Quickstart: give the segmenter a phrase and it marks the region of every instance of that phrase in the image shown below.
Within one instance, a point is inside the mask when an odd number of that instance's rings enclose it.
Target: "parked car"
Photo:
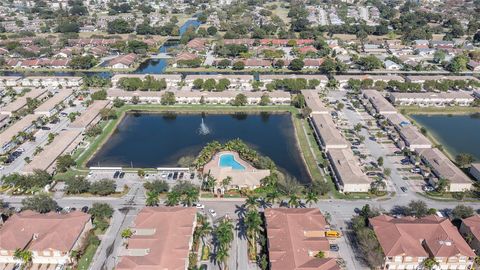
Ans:
[[[210,209],[209,208],[209,213],[213,216],[211,217],[216,217],[217,215],[218,214],[214,211],[216,210]]]
[[[123,179],[125,175],[125,173],[124,172],[120,172],[119,177],[121,179]]]
[[[399,188],[404,192],[407,192],[408,189],[405,187],[403,186]]]
[[[334,252],[338,252],[339,250],[339,246],[336,244],[330,244],[330,251]]]
[[[173,175],[174,174],[170,172],[168,175],[168,178],[169,180],[172,179]]]
[[[177,180],[178,176],[178,172],[174,172],[173,175],[173,180]]]
[[[190,175],[190,180],[193,180],[195,176],[194,172],[193,174],[192,172]]]
[[[179,179],[183,179],[184,176],[184,172],[180,172],[178,179],[179,177]]]
[[[421,173],[421,169],[419,168],[415,168],[410,171],[413,173]]]
[[[194,206],[198,209],[203,209],[206,207],[202,204],[194,204]]]
[[[42,126],[41,129],[44,130],[51,130],[51,128],[46,126]]]
[[[162,173],[161,176],[162,179],[166,179],[168,175],[166,173]]]
[[[120,173],[119,171],[116,171],[113,176],[114,179],[118,178]]]

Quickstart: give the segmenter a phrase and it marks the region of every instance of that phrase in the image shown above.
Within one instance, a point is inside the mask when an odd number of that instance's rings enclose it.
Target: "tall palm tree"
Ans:
[[[198,235],[202,240],[203,245],[205,245],[205,237],[212,232],[212,228],[209,222],[205,220],[205,222],[204,220],[198,228],[197,226],[197,231]]]
[[[318,194],[315,192],[311,190],[310,190],[306,193],[305,198],[305,202],[310,205],[308,206],[311,207],[312,203],[317,203],[319,199]]]
[[[229,250],[221,246],[219,246],[218,250],[217,248],[215,259],[221,270],[222,269],[226,269],[226,262],[229,256]]]
[[[234,227],[230,220],[223,218],[215,230],[215,233],[219,246],[228,247],[230,247],[230,243],[233,241],[234,235],[233,233]]]
[[[180,194],[178,192],[174,191],[167,193],[167,199],[165,203],[168,206],[174,206],[179,204],[180,200]]]
[[[147,195],[146,201],[146,205],[149,206],[158,206],[159,200],[158,196],[159,194],[157,192],[153,191],[148,191],[146,195]]]
[[[244,219],[244,223],[247,228],[247,238],[249,242],[254,239],[256,239],[257,234],[260,230],[262,222],[260,215],[257,211],[248,211]]]
[[[297,195],[295,194],[291,194],[289,197],[288,203],[289,207],[293,207],[296,208],[300,205],[300,201]]]
[[[245,207],[248,209],[257,209],[258,205],[259,207],[258,197],[255,195],[248,195],[245,201]]]

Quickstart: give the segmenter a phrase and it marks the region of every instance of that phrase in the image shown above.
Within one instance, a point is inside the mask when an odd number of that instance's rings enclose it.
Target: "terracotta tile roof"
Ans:
[[[174,207],[146,207],[140,211],[132,226],[136,232],[128,241],[127,256],[122,256],[116,268],[118,270],[132,270],[136,269],[147,270],[162,269],[175,270],[186,269],[191,240],[193,236],[194,224],[196,217],[196,208]]]
[[[132,53],[128,54],[119,56],[111,60],[108,64],[108,66],[112,66],[119,63],[129,66],[133,64],[137,58],[136,54]]]
[[[193,60],[199,57],[195,54],[187,52],[183,52],[179,54],[178,54],[175,59],[176,61],[189,60]]]
[[[462,220],[463,224],[468,227],[473,235],[476,239],[480,240],[480,215],[475,215],[473,216]]]
[[[0,249],[9,250],[15,250],[18,248],[24,249],[28,246],[28,250],[35,251],[42,251],[48,249],[57,250],[63,252],[69,252],[73,247],[84,228],[90,219],[90,215],[84,213],[79,211],[76,211],[66,214],[51,213],[41,214],[28,210],[14,215],[8,219],[0,230]]]
[[[370,219],[370,223],[379,241],[385,256],[397,256],[399,255],[417,257],[427,257],[431,256],[438,257],[450,257],[460,255],[474,258],[475,254],[462,237],[454,225],[447,219],[432,215],[418,219],[411,217],[395,218],[386,215],[382,215]]]
[[[272,270],[340,270],[339,266],[336,264],[335,259],[329,258],[319,259],[314,257],[318,251],[329,252],[329,243],[327,238],[321,236],[328,228],[326,221],[319,209],[305,208],[267,208],[265,212],[269,250],[269,256]]]

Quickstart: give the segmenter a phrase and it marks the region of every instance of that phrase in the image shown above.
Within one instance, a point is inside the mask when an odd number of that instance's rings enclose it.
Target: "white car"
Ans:
[[[25,152],[25,149],[23,148],[18,148],[17,151],[19,152],[23,152],[21,153]]]
[[[203,209],[206,207],[202,204],[195,204],[195,207],[198,209]]]
[[[217,213],[216,214],[215,210],[211,209],[209,209],[209,211],[212,216],[212,217],[216,217]]]

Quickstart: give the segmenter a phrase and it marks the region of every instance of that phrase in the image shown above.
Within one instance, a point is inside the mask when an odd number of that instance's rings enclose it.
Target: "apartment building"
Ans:
[[[385,256],[384,259],[383,269],[423,269],[423,262],[428,258],[433,258],[439,265],[434,269],[469,269],[472,265],[475,254],[462,237],[454,225],[447,218],[443,218],[433,215],[420,218],[408,217],[396,218],[385,215],[381,215],[369,219],[371,228],[372,228],[379,242]]]
[[[309,208],[266,208],[265,213],[268,252],[269,250],[270,270],[338,270],[342,269],[337,264],[335,258],[331,258],[329,241],[325,236],[325,232],[329,230],[329,226],[319,209]],[[315,257],[319,252],[323,252],[324,258],[319,258]]]
[[[17,249],[24,250],[28,250],[32,252],[32,263],[44,265],[39,267],[37,264],[36,269],[45,269],[49,265],[64,265],[72,262],[71,253],[72,250],[78,250],[82,247],[85,237],[92,226],[90,215],[79,211],[74,211],[67,214],[50,212],[46,214],[41,214],[28,210],[12,215],[0,229],[0,263],[12,264],[22,262],[13,256]]]
[[[129,238],[125,247],[120,256],[118,265],[116,266],[116,270],[166,269],[187,269],[189,264],[189,253],[192,247],[194,230],[196,226],[196,209],[184,207],[146,207],[139,212],[132,226],[133,235]]]
[[[424,107],[429,107],[433,106],[440,107],[452,105],[465,106],[470,106],[475,99],[471,93],[463,91],[456,91],[454,92],[444,92],[436,93],[432,92],[418,93],[391,93],[389,97],[393,104],[403,106],[409,106],[414,105]]]

